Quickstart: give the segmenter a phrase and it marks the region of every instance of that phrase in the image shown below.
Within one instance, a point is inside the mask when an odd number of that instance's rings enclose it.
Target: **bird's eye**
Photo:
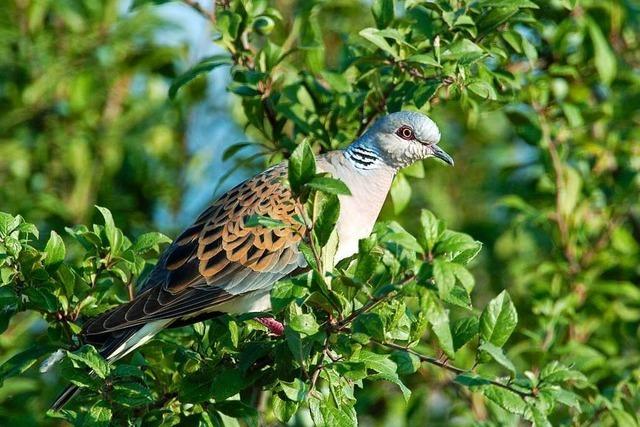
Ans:
[[[396,132],[397,135],[406,140],[411,140],[415,139],[415,136],[413,131],[410,127],[406,126],[401,126]]]

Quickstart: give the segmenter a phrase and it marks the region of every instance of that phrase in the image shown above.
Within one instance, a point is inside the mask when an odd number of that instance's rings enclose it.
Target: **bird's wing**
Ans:
[[[286,165],[282,164],[267,170],[232,189],[216,201],[167,248],[135,299],[87,323],[83,331],[84,336],[99,335],[125,329],[159,319],[179,318],[197,313],[250,292],[268,289],[276,281],[305,264],[297,244],[306,235],[306,229],[296,217],[302,211],[285,183],[287,171]],[[245,226],[245,220],[251,215],[266,216],[284,223],[283,227]]]

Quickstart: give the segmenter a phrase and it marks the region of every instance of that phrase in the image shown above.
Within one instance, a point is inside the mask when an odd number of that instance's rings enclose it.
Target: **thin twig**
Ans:
[[[458,375],[471,373],[471,372],[449,364],[448,362],[424,355],[413,350],[397,344],[388,342],[384,342],[373,340],[375,343],[388,348],[404,351],[417,357],[422,361],[447,370]],[[517,394],[522,398],[531,397],[535,397],[534,392],[524,392],[514,388],[507,384],[494,380],[484,379],[489,383],[498,387],[508,390]]]
[[[353,311],[351,314],[333,326],[332,328],[335,332],[343,329],[347,326],[353,321],[360,315],[370,311],[382,302],[383,302],[395,296],[395,292],[392,291],[384,295],[370,299],[367,303],[358,309]],[[406,284],[415,279],[415,275],[411,274],[396,285],[398,286],[402,286]]]

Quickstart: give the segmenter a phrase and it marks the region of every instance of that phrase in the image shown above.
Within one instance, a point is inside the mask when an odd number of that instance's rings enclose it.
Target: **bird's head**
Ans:
[[[430,157],[436,157],[450,165],[454,164],[453,159],[437,145],[440,139],[440,132],[436,124],[427,116],[418,112],[401,111],[384,116],[379,119],[357,140],[346,151],[354,161],[362,160],[362,165],[366,164],[368,160],[374,163],[381,162],[395,169],[399,169],[409,165],[416,161]]]

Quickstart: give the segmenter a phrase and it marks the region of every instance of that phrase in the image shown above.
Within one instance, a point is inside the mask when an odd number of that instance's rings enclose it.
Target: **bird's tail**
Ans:
[[[67,387],[58,397],[50,407],[51,410],[57,411],[61,409],[73,398],[80,392],[80,388],[77,386],[72,384]]]
[[[112,363],[128,354],[135,349],[147,342],[160,331],[169,325],[174,319],[162,319],[138,326],[133,327],[107,334],[103,337],[87,341],[86,343],[99,346],[99,353],[110,363]],[[73,398],[82,390],[77,385],[69,385],[59,396],[51,406],[51,410],[60,410]]]

